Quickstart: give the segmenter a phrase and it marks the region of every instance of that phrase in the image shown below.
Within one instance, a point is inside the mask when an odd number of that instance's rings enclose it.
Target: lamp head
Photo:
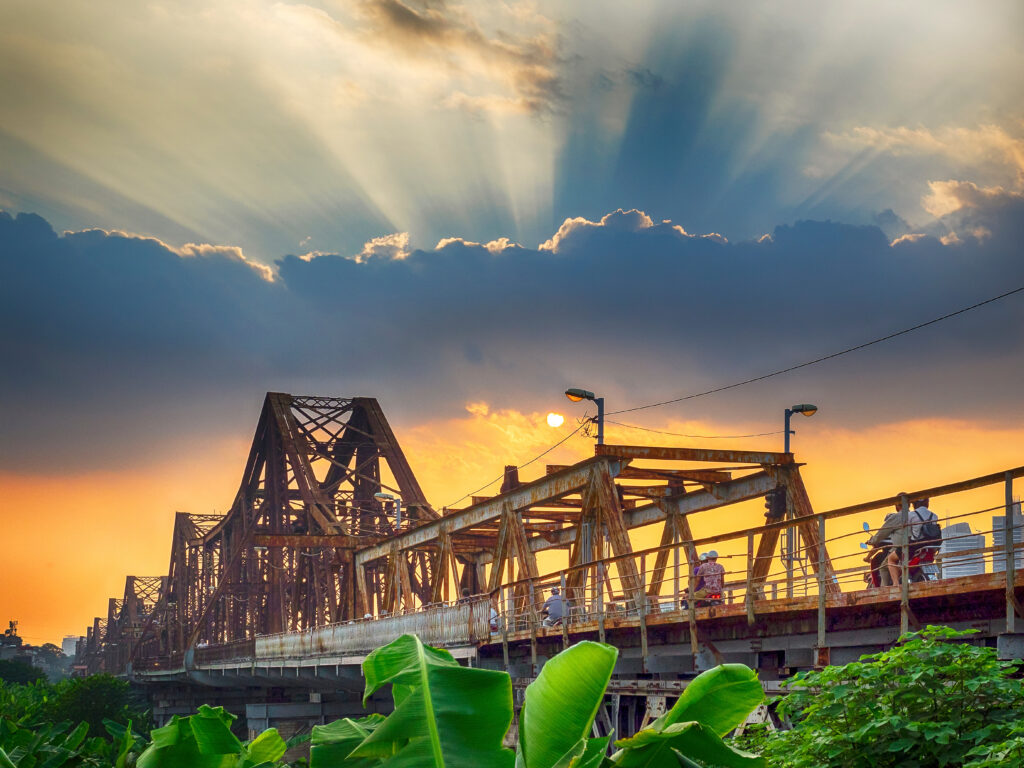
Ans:
[[[818,408],[815,404],[805,404],[793,405],[790,409],[792,413],[800,413],[807,417],[813,416],[817,412]]]
[[[390,493],[378,492],[374,494],[374,498],[381,500],[394,500],[397,498]]]
[[[570,401],[577,402],[584,400],[595,400],[595,395],[593,392],[579,388],[570,388],[565,391],[566,396]]]

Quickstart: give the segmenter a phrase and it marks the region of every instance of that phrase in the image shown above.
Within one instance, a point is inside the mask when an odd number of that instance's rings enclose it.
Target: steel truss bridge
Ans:
[[[974,642],[998,644],[1004,654],[1021,657],[1022,524],[1019,515],[1005,514],[999,546],[952,547],[960,535],[946,535],[949,563],[981,565],[978,574],[910,584],[905,548],[900,585],[867,589],[863,553],[829,555],[851,549],[850,516],[889,511],[916,498],[950,496],[1002,485],[1005,502],[961,515],[1013,512],[1013,481],[1024,475],[1024,466],[815,514],[792,453],[598,444],[594,456],[571,466],[549,466],[541,478],[521,483],[516,467],[507,467],[499,495],[473,498],[470,507],[437,511],[429,505],[376,399],[303,397],[268,392],[234,501],[225,516],[176,513],[167,575],[127,578],[122,598],[110,598],[106,617],[97,617],[79,644],[78,670],[124,675],[150,688],[158,720],[212,701],[244,713],[251,731],[275,725],[286,730],[361,712],[361,661],[370,650],[408,631],[474,665],[509,670],[520,692],[548,658],[578,639],[598,639],[620,647],[620,661],[595,730],[627,736],[657,716],[695,673],[721,661],[739,661],[757,669],[769,691],[796,669],[848,661],[891,644],[900,633],[931,622],[979,630]],[[721,549],[727,572],[721,604],[702,605],[685,597],[693,591],[699,550]],[[545,626],[541,605],[553,586],[568,598],[569,613],[559,626]],[[734,504],[765,499],[765,522],[744,529],[731,520]],[[695,538],[689,520],[696,514],[714,515],[719,533]],[[388,501],[378,493],[402,498],[401,521]],[[634,545],[641,536],[658,544],[642,549]]]

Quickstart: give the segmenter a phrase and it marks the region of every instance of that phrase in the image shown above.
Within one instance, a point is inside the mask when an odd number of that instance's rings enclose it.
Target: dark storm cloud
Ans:
[[[251,429],[262,392],[270,389],[334,395],[376,394],[394,419],[406,423],[458,412],[467,400],[484,399],[504,407],[545,408],[561,387],[579,381],[599,389],[620,407],[677,395],[771,370],[852,345],[1024,283],[1019,245],[1024,235],[1024,199],[995,193],[944,219],[943,230],[892,244],[879,227],[808,221],[780,227],[760,242],[727,243],[721,237],[692,235],[635,211],[613,213],[596,222],[571,218],[539,249],[450,239],[432,251],[367,248],[360,261],[334,254],[281,258],[272,280],[233,248],[207,246],[170,247],[156,240],[99,231],[57,234],[39,216],[0,214],[0,353],[5,361],[0,393],[9,405],[1,426],[0,465],[21,470],[133,461],[163,442],[186,443],[228,430],[243,440]],[[943,415],[978,417],[978,400],[1002,418],[1020,417],[1019,379],[1024,369],[1024,302],[1018,297],[883,346],[697,406],[705,412],[725,407],[739,418],[760,418],[765,407],[797,392],[828,401],[847,427],[884,419]]]

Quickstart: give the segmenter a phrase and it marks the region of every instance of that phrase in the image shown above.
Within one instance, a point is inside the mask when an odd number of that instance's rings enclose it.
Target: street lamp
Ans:
[[[601,446],[604,442],[604,398],[595,396],[594,392],[579,388],[570,388],[565,391],[566,396],[570,401],[577,402],[584,400],[591,400],[597,405],[598,412],[595,420],[597,425],[597,444]]]
[[[787,588],[787,597],[793,597],[794,560],[796,559],[796,551],[799,545],[797,539],[797,531],[795,527],[791,526],[785,530],[784,551],[786,566]],[[796,432],[791,429],[790,421],[793,414],[799,413],[807,417],[813,416],[818,410],[816,405],[806,403],[794,405],[784,410],[784,453],[790,453],[790,436]]]
[[[374,498],[381,500],[393,501],[395,505],[395,527],[396,531],[400,528],[401,522],[402,501],[400,497],[394,495],[389,493],[378,492],[374,494]]]
[[[795,413],[799,413],[807,417],[813,416],[819,408],[815,405],[805,403],[791,406],[790,408],[785,409],[784,452],[789,454],[790,450],[790,435],[796,432],[790,428],[790,422],[791,416]]]

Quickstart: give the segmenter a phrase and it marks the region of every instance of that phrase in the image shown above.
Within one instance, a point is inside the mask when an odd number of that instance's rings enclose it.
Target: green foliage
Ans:
[[[275,729],[269,729],[251,742],[244,744],[231,732],[231,724],[236,718],[222,708],[202,705],[196,714],[186,717],[175,716],[166,726],[152,730],[150,746],[138,757],[137,768],[270,768],[284,755],[286,744]]]
[[[624,768],[676,768],[679,754],[699,764],[732,768],[753,768],[765,765],[764,758],[736,749],[721,738],[744,722],[749,713],[760,704],[764,697],[763,689],[754,672],[743,665],[728,664],[706,671],[689,683],[675,705],[648,728],[627,739],[615,743],[621,750],[612,757],[612,762]]]
[[[518,754],[502,746],[512,718],[512,683],[507,673],[459,666],[448,652],[426,646],[408,634],[371,653],[363,662],[365,701],[389,683],[396,708],[388,717],[379,714],[313,727],[309,768],[617,768],[660,768],[664,766],[762,766],[763,760],[725,744],[721,737],[741,722],[762,699],[762,690],[752,671],[739,665],[723,666],[694,678],[671,710],[633,738],[618,741],[615,756],[607,758],[609,738],[590,738],[594,718],[602,702],[619,653],[614,647],[586,641],[551,659],[527,690],[520,721]],[[273,728],[246,744],[232,733],[233,716],[220,707],[201,706],[195,715],[173,718],[166,726],[153,730],[148,743],[124,718],[130,710],[127,685],[113,678],[98,676],[51,685],[41,683],[25,686],[0,685],[0,768],[267,768],[280,765],[288,746]],[[95,723],[100,711],[115,715]]]
[[[27,684],[40,681],[44,681],[46,678],[45,674],[42,670],[23,661],[17,660],[0,660],[0,681],[16,684]]]
[[[97,768],[127,768],[142,749],[144,740],[129,727],[114,725],[121,737],[113,741],[101,737],[87,738],[89,728],[86,723],[80,723],[72,729],[70,723],[47,724],[28,727],[16,723],[6,718],[0,718],[0,768]]]
[[[51,722],[69,721],[73,723],[87,722],[92,733],[102,732],[105,719],[124,724],[131,721],[146,727],[149,723],[148,715],[135,701],[128,683],[109,675],[93,675],[88,677],[66,680],[55,685],[39,713],[42,719]]]
[[[581,642],[557,655],[544,665],[537,679],[527,688],[524,705],[520,713],[519,744],[516,761],[517,768],[549,768],[582,757],[587,750],[593,721],[601,704],[618,655],[615,647],[591,642]],[[607,749],[607,739],[603,739],[599,755]]]
[[[858,662],[799,675],[788,684],[791,690],[780,706],[780,712],[792,718],[794,727],[765,741],[766,749],[774,765],[796,768],[915,766],[919,767],[1017,765],[1024,708],[1024,686],[1015,677],[1017,665],[997,660],[995,650],[955,641],[969,634],[942,627],[932,627],[906,636],[891,650],[861,658]]]
[[[618,653],[615,647],[584,641],[548,660],[537,679],[528,686],[520,721],[516,768],[585,768],[644,767],[714,765],[748,768],[765,765],[760,758],[729,747],[720,737],[737,726],[764,697],[753,671],[739,665],[726,665],[695,678],[672,710],[634,738],[618,741],[619,750],[612,758],[606,757],[609,738],[589,738],[594,718],[603,699]],[[425,646],[414,636],[406,635],[370,655],[363,663],[366,686],[364,702],[383,685],[391,682],[396,708],[391,715],[342,720],[313,730],[310,768],[424,768],[513,766],[513,754],[500,746],[511,719],[511,681],[506,673],[460,667],[448,653]]]
[[[334,752],[320,749],[311,754],[311,768],[333,768],[337,766],[428,766],[432,768],[486,768],[490,766],[509,768],[513,765],[513,753],[501,744],[512,718],[512,693],[510,677],[501,672],[461,667],[448,652],[426,646],[414,635],[405,635],[374,651],[362,662],[366,682],[364,702],[385,684],[391,683],[395,710],[382,721],[345,721],[348,725],[332,731],[315,729],[313,747],[353,743],[360,727],[367,733],[339,763],[334,760],[343,747]]]
[[[53,686],[43,682],[27,684],[13,684],[0,681],[0,716],[14,721],[19,721],[26,717],[30,717],[38,713],[53,691]]]
[[[972,768],[1018,768],[1024,764],[1024,725],[1019,725],[1011,731],[1009,738],[1003,741],[974,748],[968,754],[971,759],[968,765]]]

